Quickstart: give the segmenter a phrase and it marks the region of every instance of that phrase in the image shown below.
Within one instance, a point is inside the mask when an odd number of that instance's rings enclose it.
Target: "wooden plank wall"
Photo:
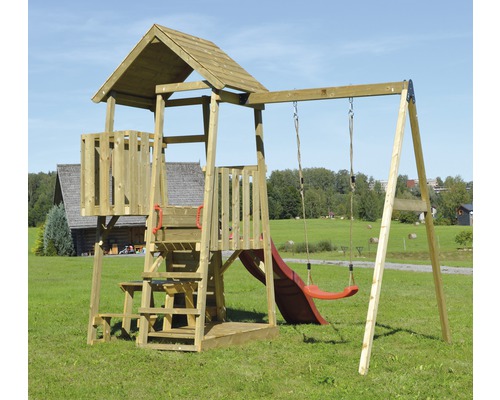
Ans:
[[[257,166],[240,166],[236,167],[217,167],[216,190],[214,194],[214,215],[212,227],[212,238],[219,238],[211,241],[211,250],[233,250],[256,249],[262,248],[262,230],[260,204],[259,176]]]
[[[83,216],[145,215],[149,213],[148,202],[151,173],[151,164],[152,134],[128,130],[124,131],[108,132],[82,135],[81,152],[81,208]]]

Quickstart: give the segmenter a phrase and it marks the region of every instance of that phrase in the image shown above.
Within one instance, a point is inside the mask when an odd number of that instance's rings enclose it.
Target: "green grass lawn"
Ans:
[[[431,274],[385,270],[369,374],[365,377],[357,374],[373,270],[360,268],[355,272],[360,291],[356,296],[335,302],[317,301],[317,307],[331,325],[325,326],[286,324],[278,310],[279,336],[272,340],[255,341],[244,345],[198,353],[164,352],[136,348],[134,341],[117,339],[109,343],[87,346],[86,340],[92,269],[92,257],[35,257],[28,255],[28,390],[30,399],[356,399],[472,399],[472,275],[442,275],[453,341],[450,345],[441,340],[440,325]],[[237,262],[225,274],[225,293],[229,320],[262,321],[266,319],[265,288]],[[104,258],[101,311],[121,312],[123,298],[117,283],[124,280],[139,279],[143,266],[143,257],[118,256]],[[325,290],[340,290],[345,284],[345,268],[318,264],[315,268],[315,278]],[[273,221],[273,241],[289,240],[285,222]],[[291,265],[301,276],[305,276],[305,266]],[[35,232],[29,229],[29,249],[33,243]],[[444,232],[440,243],[444,247]]]
[[[398,221],[392,221],[390,231],[386,262],[403,262],[417,264],[430,264],[425,224],[416,225],[399,223]],[[349,258],[349,250],[345,256],[341,250],[341,246],[349,247],[350,239],[350,220],[342,220],[338,219],[321,219],[307,220],[307,229],[308,239],[310,243],[318,242],[322,240],[327,240],[337,247],[337,252],[311,254],[312,259],[324,259],[345,260]],[[455,241],[455,236],[463,230],[472,231],[472,226],[434,226],[442,265],[460,267],[472,267],[473,251],[458,250],[459,245]],[[378,245],[369,243],[371,238],[378,238],[380,229],[380,220],[376,222],[368,222],[355,220],[353,226],[353,251],[355,259],[361,261],[374,260]],[[276,246],[291,240],[297,243],[305,241],[304,226],[303,220],[273,220],[271,224],[271,235]],[[409,234],[416,234],[416,239],[408,239]],[[362,247],[361,257],[355,247]]]

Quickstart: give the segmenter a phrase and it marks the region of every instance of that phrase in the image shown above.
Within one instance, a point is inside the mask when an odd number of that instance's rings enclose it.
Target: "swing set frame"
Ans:
[[[407,116],[409,118],[418,178],[420,182],[427,182],[423,155],[414,88],[412,80],[396,82],[310,89],[251,93],[240,96],[240,103],[249,106],[255,106],[274,103],[380,96],[395,95],[400,95],[400,101],[388,180],[375,263],[371,290],[359,367],[359,374],[366,375],[368,371],[380,298],[384,268],[393,210],[423,212],[425,217],[425,224],[430,258],[443,340],[450,343],[451,337],[440,267],[438,250],[431,209],[430,198],[427,185],[421,185],[421,198],[416,200],[399,199],[395,197],[397,180],[402,151],[402,147]]]

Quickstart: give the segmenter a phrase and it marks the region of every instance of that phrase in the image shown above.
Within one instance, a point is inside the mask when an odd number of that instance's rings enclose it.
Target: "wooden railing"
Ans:
[[[149,197],[151,173],[151,157],[153,141],[153,134],[135,131],[117,131],[94,134],[84,134],[81,138],[81,216],[145,215],[149,213]]]
[[[220,250],[257,249],[262,248],[262,232],[260,200],[260,184],[257,166],[241,166],[237,167],[222,167],[216,168],[216,172],[214,199],[214,206],[212,219],[211,246],[211,251]]]

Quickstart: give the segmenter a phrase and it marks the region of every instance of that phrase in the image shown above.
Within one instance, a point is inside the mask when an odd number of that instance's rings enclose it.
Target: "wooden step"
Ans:
[[[203,278],[203,273],[199,272],[171,272],[165,271],[161,272],[157,271],[155,272],[143,272],[141,276],[145,279],[152,279],[156,278],[167,279],[184,279],[199,280]]]
[[[161,331],[149,332],[148,337],[160,338],[169,339],[189,339],[194,340],[195,334],[194,329],[190,329],[176,328],[178,329],[173,329],[166,331]]]
[[[200,251],[200,241],[182,241],[171,239],[169,240],[158,240],[151,243],[152,246],[151,251],[163,250],[172,251],[178,251],[193,250]]]
[[[157,350],[174,351],[188,351],[197,352],[198,350],[197,346],[193,345],[183,344],[174,344],[154,343],[149,343],[145,344],[139,345],[141,348],[145,348]]]

